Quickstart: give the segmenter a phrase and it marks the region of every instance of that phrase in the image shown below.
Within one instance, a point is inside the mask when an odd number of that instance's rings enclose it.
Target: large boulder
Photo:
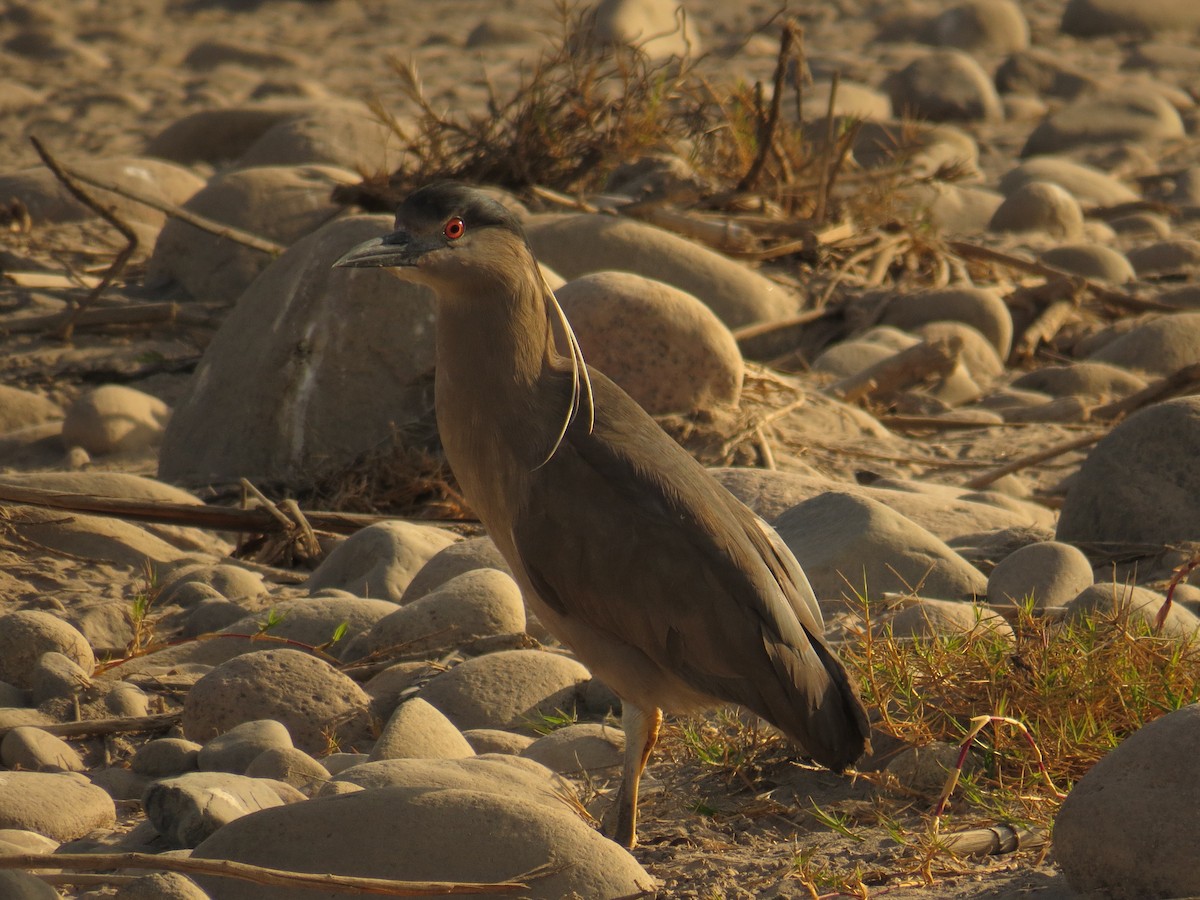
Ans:
[[[371,270],[330,268],[353,245],[391,230],[392,220],[384,215],[336,220],[299,242],[271,265],[246,292],[214,336],[167,429],[160,457],[160,477],[171,481],[201,483],[245,478],[301,482],[351,461],[393,435],[393,428],[417,421],[429,413],[429,391],[421,379],[434,365],[435,302],[432,292]]]

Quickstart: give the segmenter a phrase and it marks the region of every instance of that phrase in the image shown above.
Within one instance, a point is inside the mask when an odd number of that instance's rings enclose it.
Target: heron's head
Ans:
[[[440,182],[422,188],[409,195],[397,209],[394,231],[389,234],[363,242],[350,250],[334,263],[335,267],[384,267],[394,269],[402,279],[428,284],[440,293],[486,278],[513,285],[528,277],[532,260],[523,228],[510,211],[483,192],[455,182]]]

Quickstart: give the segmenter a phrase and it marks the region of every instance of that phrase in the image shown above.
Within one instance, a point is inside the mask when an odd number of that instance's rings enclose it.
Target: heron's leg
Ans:
[[[626,702],[623,706],[622,725],[625,735],[625,749],[622,785],[617,799],[616,822],[613,840],[630,850],[636,843],[636,809],[638,798],[640,778],[658,737],[662,721],[662,711],[656,708],[644,711]]]

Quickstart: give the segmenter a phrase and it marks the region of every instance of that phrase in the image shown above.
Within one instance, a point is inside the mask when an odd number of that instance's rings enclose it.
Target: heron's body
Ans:
[[[687,711],[725,703],[742,705],[778,727],[812,759],[839,771],[858,759],[868,742],[866,714],[842,665],[825,643],[817,603],[798,565],[780,539],[671,439],[628,395],[598,371],[581,372],[582,360],[518,228],[489,207],[474,224],[469,215],[479,194],[457,186],[436,186],[419,191],[398,213],[398,236],[458,216],[476,242],[467,256],[452,240],[416,256],[408,277],[430,285],[438,295],[436,409],[444,449],[461,488],[507,561],[538,618],[622,698],[627,739],[626,779],[618,816],[618,840],[632,844],[637,782],[657,732],[660,710]],[[377,245],[346,264],[379,266],[386,255]]]

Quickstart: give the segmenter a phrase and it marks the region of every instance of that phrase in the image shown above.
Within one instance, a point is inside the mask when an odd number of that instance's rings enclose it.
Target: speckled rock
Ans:
[[[429,682],[418,695],[438,709],[460,729],[487,727],[501,728],[537,723],[542,715],[574,709],[581,688],[591,677],[587,669],[578,662],[556,654],[532,650],[513,650],[493,653],[467,660]]]
[[[307,586],[311,593],[327,588],[338,588],[359,596],[399,602],[416,572],[439,551],[456,541],[447,530],[395,521],[374,524],[355,533],[331,552],[309,578]]]
[[[419,696],[400,704],[392,714],[369,755],[370,761],[403,758],[462,758],[474,756],[475,752],[460,732],[448,718]]]
[[[344,466],[392,437],[395,430],[430,414],[427,386],[420,381],[433,364],[434,297],[429,290],[357,269],[331,269],[332,263],[353,245],[387,232],[394,226],[390,216],[340,218],[301,240],[271,264],[238,301],[208,345],[185,394],[178,402],[165,436],[159,462],[159,476],[175,483],[208,483],[239,478],[306,483],[324,471]]]
[[[0,616],[0,679],[21,688],[31,688],[34,665],[44,652],[59,652],[78,665],[87,674],[96,666],[91,647],[78,631],[62,619],[49,613],[35,610],[23,610]]]
[[[1034,609],[1065,605],[1093,582],[1092,564],[1077,547],[1055,541],[1031,543],[1017,550],[1000,561],[989,575],[988,586],[988,601],[996,605],[1021,604],[1031,597]]]
[[[1095,765],[1075,785],[1054,819],[1055,857],[1072,889],[1082,892],[1102,891],[1103,896],[1128,900],[1150,897],[1182,897],[1200,895],[1200,873],[1190,847],[1178,841],[1163,839],[1164,828],[1173,834],[1188,834],[1200,831],[1200,774],[1194,764],[1194,749],[1200,738],[1200,704],[1191,704],[1154,720],[1131,735]]]
[[[431,653],[436,650],[457,647],[483,637],[523,632],[526,623],[524,602],[519,588],[510,576],[497,570],[484,568],[466,572],[450,580],[431,593],[400,608],[376,622],[366,636],[366,648],[372,653],[383,651],[413,656]]]
[[[940,49],[918,58],[886,81],[885,86],[890,95],[893,108],[913,117],[937,122],[952,121],[998,120],[1003,118],[1003,108],[991,79],[979,64],[968,54],[956,49]]]
[[[833,599],[863,591],[875,599],[884,591],[919,589],[929,596],[953,599],[985,594],[986,578],[934,535],[876,500],[832,490],[792,507],[772,523],[799,561],[818,597]]]
[[[406,605],[437,589],[450,580],[466,572],[484,568],[495,569],[511,575],[508,565],[490,537],[480,536],[458,541],[440,550],[421,567],[407,587],[401,600],[401,605]]]
[[[83,395],[70,406],[63,421],[62,440],[65,447],[81,446],[93,456],[132,451],[155,445],[161,441],[170,412],[166,404],[157,398],[137,390],[121,385],[110,384],[101,386]]]
[[[881,323],[908,330],[928,322],[950,320],[961,322],[974,328],[988,338],[1000,358],[1006,358],[1011,348],[1013,324],[1010,312],[996,289],[967,286],[952,287],[898,294],[890,299],[880,318]]]
[[[536,736],[497,729],[469,729],[461,733],[477,754],[499,754],[520,755],[523,750],[535,742]]]
[[[355,683],[327,663],[296,650],[280,649],[246,653],[218,666],[198,681],[188,693],[184,703],[183,725],[186,736],[194,740],[207,741],[241,723],[261,719],[275,719],[286,727],[295,745],[312,754],[327,749],[329,729],[347,746],[366,736],[369,698]],[[280,692],[278,685],[288,685],[287,692]]]
[[[0,772],[0,827],[33,831],[58,841],[74,840],[96,829],[112,828],[115,824],[115,809],[112,798],[103,790],[90,784],[81,774],[69,773]]]
[[[782,319],[795,314],[798,302],[783,288],[758,273],[711,250],[666,231],[626,217],[581,214],[532,216],[525,227],[536,257],[569,281],[590,273],[611,270],[630,272],[671,285],[699,299],[729,328]]]
[[[138,748],[130,761],[130,766],[135,773],[153,777],[172,776],[198,770],[198,754],[202,744],[180,738],[167,737],[150,741]]]
[[[274,124],[247,148],[234,165],[238,168],[303,166],[320,165],[353,172],[391,171],[399,165],[402,152],[392,129],[365,106],[338,102],[322,104],[312,111]]]
[[[1130,87],[1107,90],[1092,96],[1086,96],[1051,114],[1037,126],[1029,136],[1021,152],[1022,156],[1061,152],[1083,145],[1125,141],[1136,143],[1183,137],[1185,132],[1179,114],[1169,102],[1156,92]]]
[[[279,806],[284,802],[266,780],[219,772],[196,772],[154,782],[146,791],[142,802],[147,818],[170,845],[176,848],[194,847],[227,824],[250,813]]]
[[[11,729],[0,742],[0,759],[7,768],[31,771],[56,772],[82,772],[85,768],[82,758],[77,750],[60,738],[36,727],[27,726]]]
[[[247,767],[263,752],[270,749],[292,749],[292,740],[286,727],[276,720],[264,719],[243,722],[212,738],[202,747],[197,756],[197,766],[200,771],[212,771],[245,774]]]
[[[250,777],[271,779],[289,784],[309,796],[315,793],[320,787],[331,779],[331,773],[318,761],[298,748],[288,746],[268,748],[258,755],[247,767],[244,774]]]
[[[1029,182],[1012,191],[997,209],[989,225],[990,230],[1000,232],[1040,232],[1052,237],[1072,239],[1081,235],[1083,231],[1083,214],[1078,202],[1066,191],[1056,184],[1045,182]]]
[[[560,898],[575,894],[583,896],[624,896],[647,889],[654,883],[637,862],[562,806],[554,809],[514,797],[502,797],[478,791],[396,787],[362,792],[272,810],[229,824],[197,849],[194,858],[223,858],[287,869],[330,871],[402,879],[502,880],[554,860],[569,859],[572,863],[534,881],[526,891],[531,898]],[[222,881],[220,900],[281,900],[292,895],[291,890]],[[337,900],[336,894],[313,891],[313,900]],[[203,878],[200,883],[211,890],[217,881]]]
[[[571,323],[588,363],[610,377],[651,414],[680,413],[713,406],[735,406],[740,396],[743,374],[743,361],[733,335],[709,308],[692,296],[669,285],[626,272],[597,272],[569,282],[555,293]]]

